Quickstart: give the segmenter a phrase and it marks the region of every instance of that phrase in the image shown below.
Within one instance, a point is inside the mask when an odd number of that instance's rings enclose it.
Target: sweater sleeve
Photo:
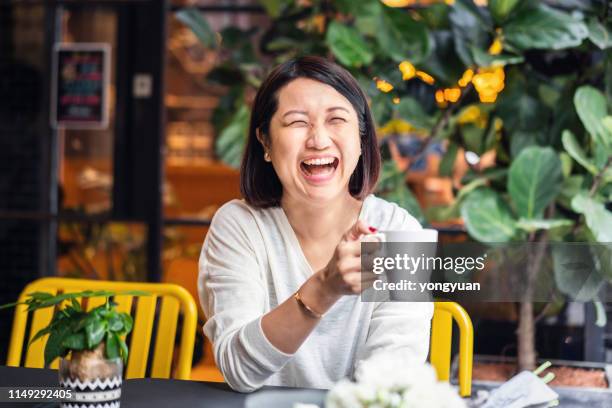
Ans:
[[[257,225],[249,209],[239,201],[233,201],[220,208],[215,215],[200,254],[198,286],[200,301],[207,318],[203,331],[213,344],[215,360],[226,381],[235,391],[250,392],[262,386],[268,378],[282,368],[292,356],[279,350],[268,341],[261,327],[261,317],[266,313],[268,301],[266,286],[261,270],[262,266],[250,239],[258,234]]]
[[[386,301],[377,303],[373,310],[365,346],[362,356],[365,359],[380,350],[389,348],[398,349],[412,358],[422,362],[426,361],[429,352],[431,320],[433,315],[433,302],[412,302]],[[420,223],[405,210],[393,204],[393,208],[387,229],[392,230],[422,230]]]

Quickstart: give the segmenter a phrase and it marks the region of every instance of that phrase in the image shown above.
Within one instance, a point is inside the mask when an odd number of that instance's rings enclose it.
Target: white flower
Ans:
[[[366,360],[362,361],[358,366],[355,375],[357,382],[369,384],[377,388],[394,390],[428,385],[436,382],[436,374],[434,370],[430,365],[407,358],[405,350],[387,350],[376,353]]]
[[[431,365],[406,358],[406,353],[401,350],[392,350],[386,349],[361,362],[357,367],[355,375],[356,382],[351,382],[345,379],[337,383],[327,396],[325,408],[418,408],[422,407],[431,408],[466,408],[465,404],[454,389],[446,382],[438,382],[435,371]]]

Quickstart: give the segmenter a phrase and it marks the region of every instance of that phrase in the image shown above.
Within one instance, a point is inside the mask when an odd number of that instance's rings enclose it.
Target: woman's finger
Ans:
[[[344,238],[347,241],[355,241],[359,239],[363,235],[372,233],[377,230],[374,228],[370,228],[363,220],[359,220],[345,233]]]

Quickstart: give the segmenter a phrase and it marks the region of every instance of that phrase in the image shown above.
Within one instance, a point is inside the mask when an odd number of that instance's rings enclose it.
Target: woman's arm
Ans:
[[[262,317],[262,328],[268,340],[280,350],[286,353],[295,353],[321,319],[315,315],[324,315],[343,295],[361,293],[364,280],[361,274],[361,249],[360,236],[372,233],[368,226],[362,221],[357,221],[345,234],[336,249],[332,258],[326,267],[313,275],[302,285],[298,291],[302,304],[293,296]]]
[[[200,277],[199,282],[200,296],[205,314],[209,317],[204,327],[205,334],[213,341],[216,362],[229,385],[238,391],[247,392],[257,389],[272,375],[281,369],[298,349],[315,327],[319,320],[301,306],[295,298],[291,297],[266,314],[267,292],[260,275],[261,267],[248,237],[252,233],[256,233],[256,226],[249,227],[249,215],[240,212],[249,211],[235,203],[233,209],[223,208],[219,210],[209,232],[200,257]],[[298,289],[303,303],[319,313],[324,313],[345,293],[359,293],[361,285],[359,236],[370,231],[360,221],[345,236],[327,267],[313,275]]]

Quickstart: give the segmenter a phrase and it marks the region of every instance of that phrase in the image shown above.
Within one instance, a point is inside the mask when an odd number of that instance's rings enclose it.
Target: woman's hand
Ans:
[[[368,226],[364,221],[358,220],[344,235],[335,250],[331,260],[325,268],[319,272],[321,280],[324,290],[333,295],[359,294],[368,287],[370,286],[375,277],[373,273],[369,276],[364,275],[361,270],[361,238],[366,235],[376,232],[376,229]]]

